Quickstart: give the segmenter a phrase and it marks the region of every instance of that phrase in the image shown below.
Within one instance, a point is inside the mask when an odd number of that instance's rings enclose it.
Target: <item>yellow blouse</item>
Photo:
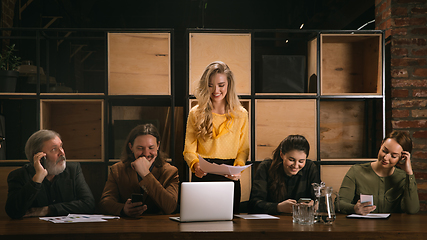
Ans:
[[[227,122],[225,114],[220,114],[212,113],[213,121],[213,137],[205,140],[196,138],[195,111],[198,107],[198,105],[191,109],[188,117],[187,124],[184,150],[183,154],[185,160],[192,171],[194,172],[193,165],[198,162],[198,153],[202,158],[229,159],[235,159],[234,165],[244,166],[249,156],[248,121],[248,111],[242,107],[233,115],[231,120]]]

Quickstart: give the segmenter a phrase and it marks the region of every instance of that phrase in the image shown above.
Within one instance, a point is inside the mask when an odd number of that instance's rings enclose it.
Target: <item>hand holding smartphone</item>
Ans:
[[[360,202],[362,203],[369,202],[372,204],[368,205],[366,206],[373,206],[374,201],[373,200],[373,195],[370,195],[360,194]]]
[[[307,204],[311,202],[311,199],[309,198],[300,198],[298,201],[298,203],[306,203]]]
[[[402,152],[401,155],[401,157],[399,161],[399,164],[404,164],[406,160],[406,155],[405,157],[404,152]]]
[[[141,194],[133,193],[131,199],[132,203],[139,202],[143,202],[143,194]]]
[[[41,164],[44,169],[45,167],[45,165],[44,164],[46,160],[46,156],[43,156],[40,160],[40,164]]]
[[[46,156],[42,155],[41,156],[42,152],[39,152],[33,156],[33,162],[32,164],[36,172],[32,179],[35,182],[39,183],[43,182],[43,179],[49,174],[48,171],[45,166],[46,160]],[[40,164],[40,165],[37,164],[37,160]],[[41,169],[40,167],[41,164]]]

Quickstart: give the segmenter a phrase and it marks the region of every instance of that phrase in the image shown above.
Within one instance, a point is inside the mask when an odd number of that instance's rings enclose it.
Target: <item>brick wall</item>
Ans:
[[[386,96],[387,106],[386,110],[388,131],[395,129],[406,131],[410,133],[414,142],[414,147],[411,158],[418,185],[421,208],[421,212],[427,212],[427,39],[427,0],[375,0],[376,12],[376,29],[385,30],[386,44]]]
[[[18,1],[16,0],[2,0],[1,2],[2,6],[1,7],[2,11],[1,16],[1,22],[0,27],[5,28],[11,28],[13,25],[14,12],[15,4]]]

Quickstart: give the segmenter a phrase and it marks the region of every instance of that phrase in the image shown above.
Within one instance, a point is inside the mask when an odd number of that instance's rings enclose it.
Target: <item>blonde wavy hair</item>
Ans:
[[[203,74],[200,79],[197,87],[194,94],[198,101],[198,106],[195,113],[196,118],[195,122],[197,127],[197,138],[207,139],[212,137],[213,130],[212,115],[213,106],[212,103],[209,88],[209,81],[212,76],[218,73],[225,74],[227,77],[228,82],[227,93],[225,97],[226,103],[225,109],[226,113],[226,121],[230,122],[235,111],[241,108],[241,104],[237,95],[235,88],[235,83],[233,74],[229,67],[224,62],[216,61],[209,64],[205,69]]]

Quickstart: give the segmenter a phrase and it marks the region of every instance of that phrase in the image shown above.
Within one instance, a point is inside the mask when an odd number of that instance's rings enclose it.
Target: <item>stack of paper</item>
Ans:
[[[68,223],[87,222],[104,222],[108,220],[109,219],[117,219],[121,218],[117,216],[95,215],[90,215],[74,214],[70,214],[66,216],[50,217],[41,217],[38,219],[48,221],[55,223]]]
[[[266,214],[243,214],[241,215],[235,215],[233,216],[239,217],[245,219],[281,219],[278,217]]]
[[[389,212],[388,214],[371,214],[371,213],[366,215],[352,214],[347,216],[347,218],[363,218],[380,219],[385,219],[389,217],[390,216]]]
[[[207,161],[199,155],[199,157],[198,155],[200,167],[204,172],[208,173],[220,175],[234,175],[239,173],[249,167],[251,164],[243,166],[232,166],[224,164],[219,165],[215,163],[211,163]]]

